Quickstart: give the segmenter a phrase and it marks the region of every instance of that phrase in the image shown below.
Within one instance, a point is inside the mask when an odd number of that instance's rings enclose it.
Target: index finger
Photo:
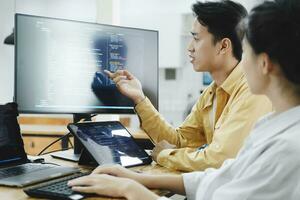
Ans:
[[[106,174],[110,172],[111,172],[112,169],[114,165],[108,165],[104,166],[100,166],[93,170],[92,173],[93,174],[100,174],[105,173]]]
[[[104,70],[104,71],[109,77],[109,78],[113,79],[117,77],[117,76],[124,75],[124,70],[118,70],[115,72],[111,72],[107,70]]]
[[[129,71],[125,70],[124,69],[123,74],[126,75],[129,80],[133,79],[134,77]]]
[[[68,186],[72,186],[79,185],[84,186],[91,185],[90,177],[88,176],[84,176],[82,177],[81,177],[71,180],[68,182]]]

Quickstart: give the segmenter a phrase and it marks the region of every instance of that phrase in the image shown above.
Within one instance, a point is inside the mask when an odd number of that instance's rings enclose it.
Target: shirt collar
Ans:
[[[238,83],[239,85],[239,81],[238,80],[242,79],[244,76],[242,69],[241,69],[242,67],[239,63],[233,70],[223,83],[222,83],[220,87],[230,96],[231,96]],[[207,89],[209,93],[209,97],[206,102],[204,106],[204,108],[208,107],[212,105],[213,97],[216,91],[217,87],[218,86],[214,83],[216,82],[212,82],[210,86]]]
[[[251,134],[250,137],[252,141],[255,141],[253,146],[256,146],[269,140],[269,139],[274,137],[279,134],[284,130],[295,125],[295,124],[300,123],[300,106],[298,106],[277,115],[272,114],[263,119],[262,118],[263,122],[258,124]]]
[[[234,91],[234,90],[239,82],[239,80],[243,78],[244,76],[241,64],[238,64],[233,70],[223,83],[222,83],[220,87],[228,94],[231,96]]]
[[[204,108],[206,108],[212,105],[213,101],[213,98],[217,87],[215,83],[216,82],[212,82],[210,86],[207,88],[209,95],[209,96],[206,102],[205,103]]]

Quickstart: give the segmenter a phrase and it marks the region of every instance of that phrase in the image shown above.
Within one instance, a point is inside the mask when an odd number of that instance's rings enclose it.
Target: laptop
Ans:
[[[152,163],[152,158],[145,151],[145,150],[138,146],[134,139],[124,126],[120,122],[116,121],[108,121],[104,122],[95,122],[73,123],[68,125],[68,128],[73,135],[81,142],[84,148],[79,160],[79,164],[89,164],[97,166],[97,165],[114,164],[119,164],[125,167],[129,167],[141,165],[146,165]]]
[[[119,121],[111,121],[107,122],[95,122],[73,123],[69,124],[68,128],[73,135],[81,142],[84,147],[78,164],[87,165],[101,165],[117,163],[125,167],[131,167],[133,166],[150,164],[152,161],[151,157],[140,147],[136,143],[134,139],[124,126]],[[78,193],[73,191],[67,184],[68,181],[87,174],[81,173],[76,173],[76,174],[40,184],[26,189],[24,191],[27,195],[32,197],[56,199],[77,200],[87,197],[87,194]]]
[[[79,169],[72,167],[64,167],[51,164],[31,163],[27,156],[25,152],[22,138],[19,132],[9,131],[7,127],[0,126],[0,185],[16,187],[21,187],[52,179],[74,173],[79,171]]]

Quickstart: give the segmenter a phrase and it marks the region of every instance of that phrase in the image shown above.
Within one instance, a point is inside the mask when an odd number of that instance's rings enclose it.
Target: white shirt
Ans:
[[[270,115],[264,118],[257,123],[244,145],[235,159],[230,159],[225,161],[220,169],[208,169],[203,172],[195,172],[183,174],[183,178],[186,194],[188,200],[268,200],[300,200],[300,106],[299,106],[277,115]],[[162,200],[167,198],[159,198]]]

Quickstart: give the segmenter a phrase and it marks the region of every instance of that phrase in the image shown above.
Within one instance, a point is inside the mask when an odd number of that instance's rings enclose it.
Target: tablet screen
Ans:
[[[145,164],[151,162],[151,159],[145,151],[136,144],[132,137],[126,129],[120,123],[115,121],[116,122],[99,122],[83,123],[71,124],[68,126],[71,132],[80,140],[83,145],[89,152],[94,158],[98,164],[110,164],[117,163],[125,167],[130,166]]]

